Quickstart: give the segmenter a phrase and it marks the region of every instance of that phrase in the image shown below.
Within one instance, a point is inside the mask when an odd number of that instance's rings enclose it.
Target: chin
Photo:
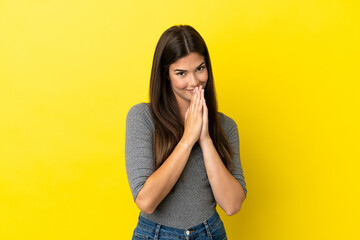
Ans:
[[[182,100],[183,99],[187,101],[190,102],[192,98],[187,96],[182,96]]]
[[[175,96],[178,101],[186,101],[190,102],[192,98],[193,94],[192,94],[189,92],[185,90],[185,92],[176,92],[174,91]],[[183,99],[181,100],[179,99]]]
[[[190,102],[191,100],[192,99],[186,96],[184,96],[183,99]]]

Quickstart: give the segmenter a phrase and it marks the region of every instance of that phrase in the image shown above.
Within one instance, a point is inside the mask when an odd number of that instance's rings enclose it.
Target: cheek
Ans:
[[[181,89],[186,88],[186,81],[184,81],[175,77],[171,79],[171,80],[173,87]]]
[[[208,79],[208,72],[207,71],[202,74],[201,75],[199,78],[200,81],[204,83],[207,83]]]

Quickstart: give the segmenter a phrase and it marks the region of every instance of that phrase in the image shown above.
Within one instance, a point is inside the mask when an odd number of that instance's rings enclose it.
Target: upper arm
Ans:
[[[125,147],[125,159],[127,176],[131,191],[134,201],[148,178],[155,170],[155,165],[153,157],[152,143],[153,127],[151,119],[151,113],[147,106],[143,103],[134,106],[130,109],[127,115],[126,120]]]
[[[244,191],[245,195],[246,198],[247,194],[247,191],[245,179],[243,172],[240,156],[239,141],[239,135],[237,126],[236,122],[232,119],[228,117],[224,116],[226,117],[226,126],[227,126],[224,130],[227,137],[232,147],[233,151],[233,155],[232,159],[233,163],[233,168],[232,175],[238,180],[242,187]]]

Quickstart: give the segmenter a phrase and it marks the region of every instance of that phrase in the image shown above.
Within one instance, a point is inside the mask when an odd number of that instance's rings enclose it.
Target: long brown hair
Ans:
[[[168,158],[183,135],[184,131],[184,124],[182,123],[176,99],[170,84],[169,71],[170,65],[179,59],[186,56],[192,52],[196,52],[204,57],[208,72],[208,79],[204,93],[208,110],[209,133],[215,147],[225,166],[233,168],[232,159],[233,153],[232,148],[221,126],[219,118],[212,69],[208,50],[204,40],[194,28],[188,25],[177,25],[166,30],[161,36],[157,44],[153,60],[150,84],[150,106],[155,126],[155,131],[153,137],[153,148],[156,170]]]

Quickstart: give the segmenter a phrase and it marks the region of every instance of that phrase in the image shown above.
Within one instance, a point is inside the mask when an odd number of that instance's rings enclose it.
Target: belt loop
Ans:
[[[158,240],[158,237],[161,225],[162,224],[158,223],[156,229],[155,233],[154,240]]]
[[[208,225],[207,220],[202,223],[205,225],[205,226],[207,234],[210,239],[211,240],[213,240],[210,230]]]

